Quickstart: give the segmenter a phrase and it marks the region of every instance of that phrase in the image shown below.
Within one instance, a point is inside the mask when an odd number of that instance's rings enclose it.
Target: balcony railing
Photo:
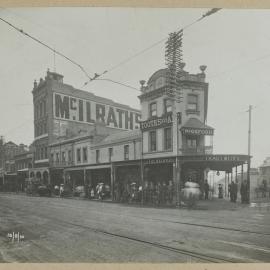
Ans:
[[[181,150],[183,155],[195,155],[212,154],[213,152],[213,146],[206,146],[192,147],[184,146]]]
[[[50,166],[53,167],[65,167],[74,165],[74,161],[50,161]]]

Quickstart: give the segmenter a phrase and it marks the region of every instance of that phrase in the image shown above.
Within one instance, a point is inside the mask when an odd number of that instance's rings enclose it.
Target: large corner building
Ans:
[[[53,72],[47,72],[46,78],[34,83],[33,96],[34,105],[35,145],[34,165],[32,176],[40,179],[45,183],[58,184],[68,181],[74,187],[81,185],[89,185],[94,186],[101,181],[111,187],[111,195],[115,200],[115,191],[127,187],[133,182],[145,189],[160,184],[174,187],[174,196],[178,197],[178,192],[187,180],[197,182],[202,186],[210,170],[225,171],[227,179],[232,178],[233,168],[241,172],[241,181],[243,181],[243,167],[248,165],[249,157],[245,155],[221,155],[213,154],[213,141],[214,129],[207,124],[208,104],[208,84],[205,80],[205,72],[206,66],[201,66],[197,74],[191,74],[184,70],[183,64],[176,83],[180,92],[179,96],[175,96],[169,89],[166,78],[169,72],[167,68],[156,71],[147,82],[141,80],[141,93],[138,98],[141,106],[140,112],[126,105],[116,103],[111,100],[96,96],[94,94],[76,89],[69,85],[63,83],[63,76]]]

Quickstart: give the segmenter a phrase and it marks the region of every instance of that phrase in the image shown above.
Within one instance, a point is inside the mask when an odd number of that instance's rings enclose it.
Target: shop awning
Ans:
[[[205,124],[199,120],[195,118],[191,118],[182,126],[181,130],[182,134],[189,135],[213,135],[214,133],[214,129],[211,127]]]

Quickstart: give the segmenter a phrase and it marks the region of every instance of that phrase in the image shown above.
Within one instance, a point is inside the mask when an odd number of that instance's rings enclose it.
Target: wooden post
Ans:
[[[114,181],[115,181],[114,177],[115,179],[114,174],[114,167],[112,163],[111,164],[111,169],[110,167],[111,177],[110,175],[111,179],[111,197],[113,201],[114,199]]]
[[[241,166],[241,184],[243,181],[243,163]]]
[[[176,205],[179,206],[180,206],[181,202],[180,194],[181,188],[181,165],[182,165],[178,159],[178,157],[176,157],[175,162],[173,165],[173,182],[175,183],[176,193]]]

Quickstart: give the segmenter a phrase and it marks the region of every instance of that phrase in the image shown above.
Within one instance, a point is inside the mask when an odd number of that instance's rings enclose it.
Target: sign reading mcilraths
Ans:
[[[141,114],[135,111],[129,110],[119,107],[112,106],[105,104],[97,103],[91,100],[87,100],[75,97],[65,95],[58,93],[54,93],[53,99],[54,109],[54,117],[58,119],[80,122],[91,124],[98,122],[103,122],[106,126],[114,128],[130,130],[137,129],[139,128],[140,115]]]

